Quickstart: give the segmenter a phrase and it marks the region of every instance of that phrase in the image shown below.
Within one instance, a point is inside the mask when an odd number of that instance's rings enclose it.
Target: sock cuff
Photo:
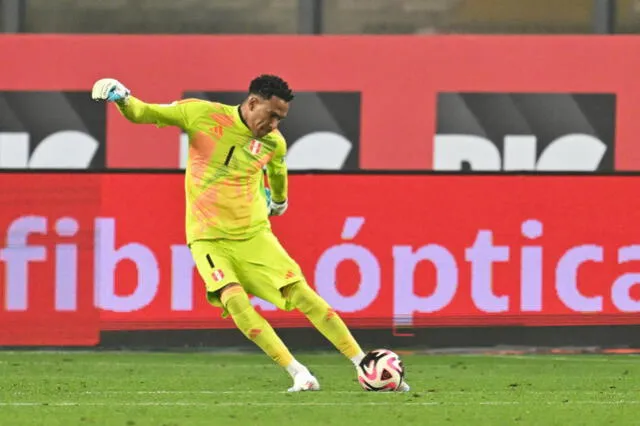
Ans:
[[[286,370],[290,375],[293,378],[298,374],[303,372],[308,373],[308,369],[294,358],[292,358],[291,362],[287,365],[285,367]]]
[[[241,286],[237,285],[231,287],[224,290],[221,295],[220,300],[224,306],[230,314],[241,312],[247,308],[251,306],[248,296],[245,291]]]
[[[234,285],[224,289],[221,293],[220,299],[223,304],[224,304],[234,295],[244,292],[243,288],[239,285]]]
[[[353,356],[349,356],[350,359],[352,363],[356,366],[360,365],[359,364],[365,356],[364,352],[360,350],[358,350],[357,354]]]

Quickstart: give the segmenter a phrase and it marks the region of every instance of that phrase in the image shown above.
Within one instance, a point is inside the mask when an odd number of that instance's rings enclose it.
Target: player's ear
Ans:
[[[252,111],[255,109],[259,102],[259,98],[258,97],[254,95],[250,95],[247,103],[250,111]]]

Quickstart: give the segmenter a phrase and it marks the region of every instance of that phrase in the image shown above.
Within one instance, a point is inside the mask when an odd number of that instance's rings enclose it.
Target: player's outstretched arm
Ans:
[[[285,160],[286,150],[286,143],[283,138],[279,143],[271,160],[267,165],[267,173],[271,194],[271,200],[269,206],[269,214],[273,216],[278,216],[284,214],[288,207],[288,173]]]
[[[186,130],[189,126],[189,120],[185,105],[190,101],[175,102],[170,104],[154,104],[146,103],[139,99],[132,96],[130,90],[117,80],[110,78],[103,78],[94,83],[92,91],[92,98],[97,101],[114,102],[123,116],[133,123],[146,124],[155,124],[159,126],[177,126]]]

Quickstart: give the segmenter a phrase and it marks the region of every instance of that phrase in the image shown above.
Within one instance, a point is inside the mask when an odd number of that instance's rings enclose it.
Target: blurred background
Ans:
[[[319,291],[342,313],[366,346],[460,347],[509,345],[524,346],[639,347],[640,286],[635,285],[633,255],[640,244],[638,203],[640,156],[637,146],[639,98],[640,0],[0,0],[0,245],[0,320],[14,325],[0,329],[0,345],[99,345],[107,347],[253,346],[207,305],[183,238],[183,171],[187,164],[188,137],[176,130],[130,125],[111,106],[93,102],[88,94],[95,79],[113,75],[132,87],[133,93],[156,103],[189,96],[235,104],[243,101],[250,78],[265,71],[284,74],[299,95],[282,129],[288,141],[292,207],[284,220],[274,220],[274,229]],[[297,315],[279,313],[266,303],[254,302],[296,347],[326,347],[326,342]],[[332,200],[320,203],[315,195],[329,192]],[[364,255],[345,242],[366,247]]]
[[[117,0],[109,1],[85,0],[0,0],[1,29],[5,32],[49,33],[104,33],[138,34],[151,33],[182,34],[298,34],[303,33],[326,34],[552,34],[637,33],[640,29],[640,0],[521,0],[517,1],[503,0],[180,0]],[[118,19],[102,19],[106,14],[118,15]]]

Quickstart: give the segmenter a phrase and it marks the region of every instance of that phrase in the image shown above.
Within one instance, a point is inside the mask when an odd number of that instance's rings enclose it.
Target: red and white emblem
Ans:
[[[252,140],[249,145],[249,151],[254,155],[258,155],[260,152],[262,148],[262,143],[256,140]]]
[[[212,277],[215,282],[219,282],[223,280],[224,278],[224,274],[222,270],[221,269],[217,269],[212,273]]]

